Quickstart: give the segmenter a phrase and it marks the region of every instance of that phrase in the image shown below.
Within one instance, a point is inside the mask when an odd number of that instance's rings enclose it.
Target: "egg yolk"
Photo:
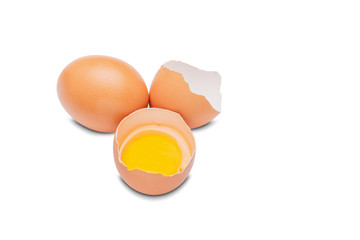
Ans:
[[[169,137],[164,134],[159,133],[148,133],[134,138],[129,141],[124,148],[122,152],[121,159],[123,163],[127,166],[129,170],[137,169],[150,172],[156,173],[160,173],[164,175],[171,175],[175,174],[180,171],[182,171],[180,167],[182,160],[182,153],[176,141]]]

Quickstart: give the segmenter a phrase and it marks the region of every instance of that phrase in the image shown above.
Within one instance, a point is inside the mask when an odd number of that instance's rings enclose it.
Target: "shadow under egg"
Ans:
[[[136,190],[130,187],[121,177],[122,176],[118,176],[120,182],[124,185],[127,190],[133,194],[138,196],[139,197],[146,199],[166,198],[170,197],[175,194],[181,189],[182,189],[184,185],[188,182],[189,177],[190,179],[190,174],[178,187],[169,192],[159,195],[150,195],[139,192]]]

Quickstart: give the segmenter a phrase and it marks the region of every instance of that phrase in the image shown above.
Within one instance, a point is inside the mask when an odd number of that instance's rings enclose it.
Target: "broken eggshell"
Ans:
[[[113,147],[114,158],[117,169],[122,178],[130,187],[139,192],[150,195],[160,195],[171,191],[180,186],[189,174],[193,164],[195,152],[195,140],[190,129],[179,114],[168,110],[155,108],[144,108],[134,112],[121,121],[116,131]],[[121,151],[132,133],[136,132],[139,129],[151,129],[151,127],[160,129],[162,126],[164,129],[169,128],[173,130],[165,132],[171,135],[176,139],[180,138],[171,132],[174,130],[179,134],[183,140],[187,145],[189,150],[188,158],[182,160],[182,170],[173,175],[165,175],[158,173],[147,172],[138,169],[130,170],[128,168],[121,160]],[[184,144],[179,143],[180,148]]]
[[[220,94],[221,77],[218,72],[210,71],[204,71],[182,62],[178,61],[170,61],[161,66],[161,67],[154,78],[150,90],[150,107],[153,107],[167,109],[179,113],[184,119],[190,128],[196,128],[205,125],[216,117],[221,111],[221,92]]]

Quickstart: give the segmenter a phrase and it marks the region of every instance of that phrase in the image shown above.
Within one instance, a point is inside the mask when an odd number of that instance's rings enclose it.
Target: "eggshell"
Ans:
[[[178,187],[187,177],[193,165],[195,152],[195,140],[191,131],[180,115],[174,112],[162,109],[154,108],[149,108],[136,111],[125,118],[123,120],[119,125],[116,131],[113,147],[114,158],[117,169],[124,181],[132,188],[139,192],[150,195],[160,195],[171,191]],[[157,173],[148,172],[136,169],[134,170],[129,170],[126,165],[123,164],[120,157],[121,156],[120,149],[128,135],[138,128],[149,124],[153,124],[166,126],[172,128],[181,133],[184,138],[187,142],[190,150],[191,156],[189,162],[182,172],[173,175],[167,176]]]
[[[184,119],[191,129],[205,125],[217,116],[221,111],[221,96],[220,92],[221,76],[216,72],[208,71],[204,71],[184,63],[177,61],[170,61],[161,66],[161,67],[154,78],[150,90],[150,106],[153,107],[167,109],[179,113]]]
[[[141,108],[147,107],[149,98],[147,88],[145,82],[133,67],[126,63],[118,59],[104,56],[87,56],[76,60],[72,62],[64,69],[59,77],[57,88],[59,98],[63,106],[73,119],[86,127],[97,131],[106,132],[114,132],[120,121],[129,114],[134,111]]]

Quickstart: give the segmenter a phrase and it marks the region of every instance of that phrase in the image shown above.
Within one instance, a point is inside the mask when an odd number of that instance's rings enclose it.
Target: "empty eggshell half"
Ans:
[[[162,108],[177,112],[182,116],[190,128],[196,128],[205,125],[217,116],[221,111],[221,95],[220,93],[221,77],[218,72],[210,71],[204,71],[182,62],[178,61],[170,61],[161,66],[152,83],[150,90],[150,107]]]
[[[134,112],[122,120],[118,126],[115,135],[113,148],[115,164],[119,173],[124,181],[132,188],[139,192],[150,195],[160,195],[171,191],[178,187],[188,176],[193,164],[195,152],[195,141],[190,129],[179,114],[168,110],[156,108],[144,108]],[[182,153],[182,161],[177,173],[170,175],[165,175],[161,173],[151,172],[138,169],[131,169],[126,165],[122,159],[122,155],[124,148],[134,136],[138,136],[147,131],[154,131],[161,132],[176,140],[178,146]],[[147,159],[141,159],[142,162]]]

